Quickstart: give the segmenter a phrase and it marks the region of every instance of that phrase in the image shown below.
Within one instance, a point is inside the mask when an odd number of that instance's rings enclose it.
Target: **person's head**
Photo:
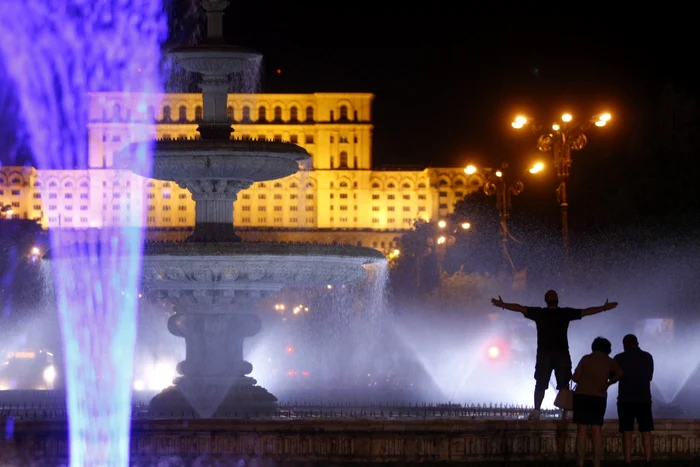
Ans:
[[[612,346],[610,341],[602,337],[597,337],[592,343],[591,347],[592,351],[596,351],[601,352],[609,356],[612,351]]]
[[[556,291],[552,290],[548,290],[545,294],[544,298],[545,302],[549,308],[556,308],[558,305],[558,295]]]
[[[624,350],[628,350],[639,347],[639,343],[637,338],[636,336],[632,334],[627,334],[629,335],[624,336],[623,341],[622,340]]]

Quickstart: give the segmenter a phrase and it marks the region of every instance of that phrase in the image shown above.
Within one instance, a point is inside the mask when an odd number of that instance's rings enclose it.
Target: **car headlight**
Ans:
[[[54,366],[52,365],[53,366],[49,366],[44,370],[43,375],[44,381],[49,385],[54,383],[56,376],[56,370]]]

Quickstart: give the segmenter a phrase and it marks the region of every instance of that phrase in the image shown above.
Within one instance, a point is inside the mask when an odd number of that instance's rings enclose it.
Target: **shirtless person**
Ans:
[[[571,321],[578,320],[583,317],[614,309],[618,303],[605,301],[605,305],[583,309],[563,308],[558,307],[558,294],[553,290],[548,290],[545,295],[546,308],[530,307],[512,303],[506,303],[500,298],[490,300],[494,306],[521,313],[527,318],[535,322],[537,329],[537,348],[535,374],[536,383],[534,397],[534,410],[530,415],[529,419],[534,420],[539,419],[541,412],[541,406],[553,371],[557,382],[557,390],[567,389],[572,375],[572,365],[569,352],[568,337],[568,328]]]

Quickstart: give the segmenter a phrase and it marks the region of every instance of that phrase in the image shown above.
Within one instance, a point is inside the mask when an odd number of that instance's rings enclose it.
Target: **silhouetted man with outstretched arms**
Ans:
[[[571,321],[578,320],[585,316],[592,315],[615,308],[618,303],[605,301],[605,305],[583,309],[563,308],[558,307],[558,294],[553,290],[548,290],[545,295],[546,308],[530,307],[512,303],[506,303],[499,297],[491,300],[493,305],[505,309],[521,313],[527,318],[535,322],[537,329],[537,345],[536,364],[534,377],[536,381],[534,397],[534,410],[530,415],[529,419],[539,419],[542,402],[551,377],[554,370],[558,390],[567,389],[572,375],[572,365],[569,352],[568,337],[568,328]]]

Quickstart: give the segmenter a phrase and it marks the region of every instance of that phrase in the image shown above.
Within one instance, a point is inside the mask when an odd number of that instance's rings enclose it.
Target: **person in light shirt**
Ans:
[[[573,400],[573,421],[577,426],[577,436],[576,440],[577,454],[577,466],[582,467],[584,463],[588,432],[590,427],[593,448],[593,467],[599,467],[602,454],[602,427],[607,404],[607,391],[610,386],[618,382],[624,373],[616,360],[610,357],[612,346],[609,340],[598,336],[591,345],[592,352],[582,357],[575,370],[572,378],[576,385]]]

